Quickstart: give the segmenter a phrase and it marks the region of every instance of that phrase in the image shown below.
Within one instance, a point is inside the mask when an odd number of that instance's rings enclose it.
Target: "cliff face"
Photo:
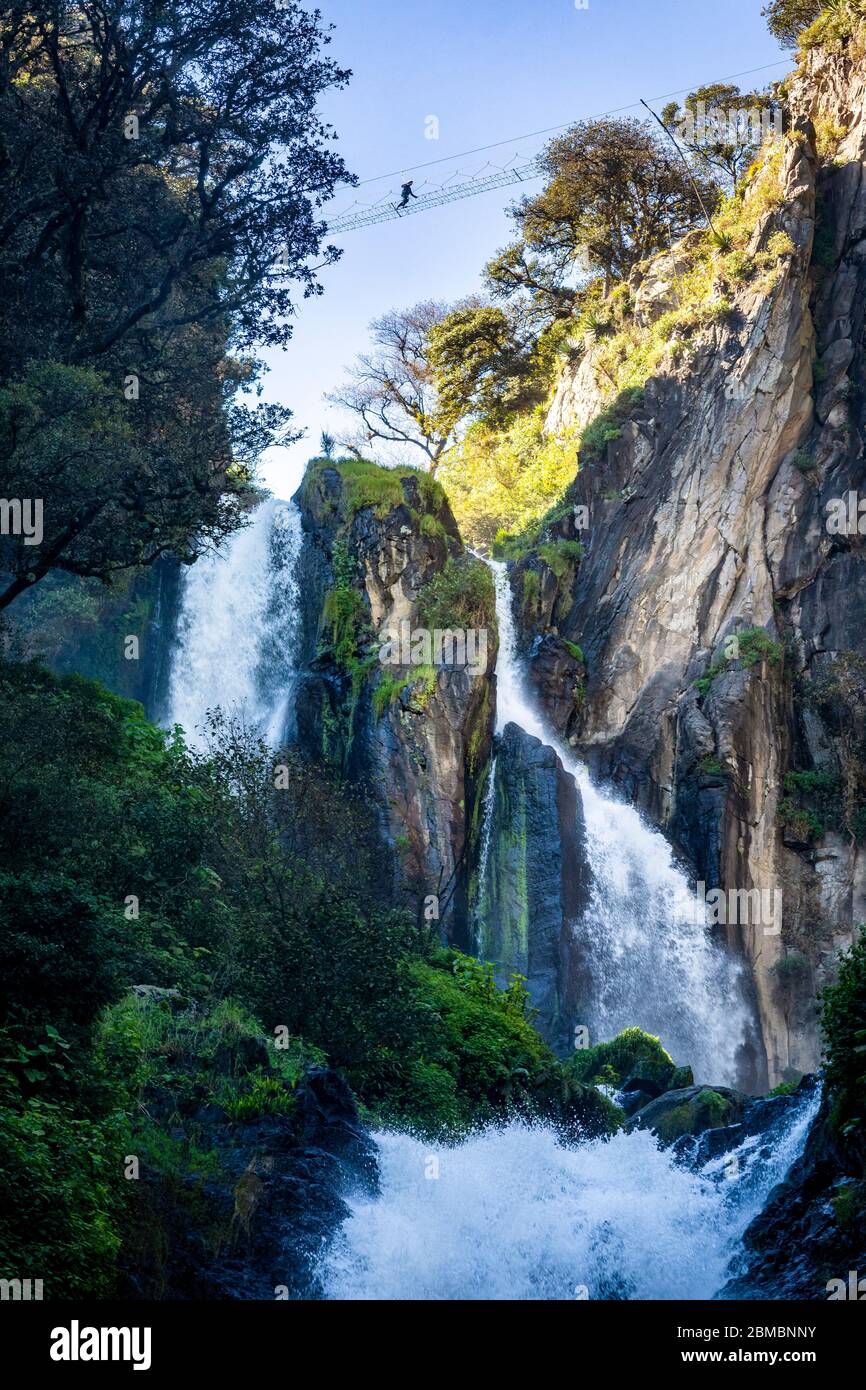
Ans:
[[[411,905],[431,927],[436,924],[460,944],[468,944],[468,891],[471,841],[479,826],[479,789],[491,747],[494,708],[492,677],[496,654],[495,617],[488,614],[483,642],[463,664],[432,663],[425,648],[422,606],[432,581],[447,575],[455,606],[462,586],[488,580],[486,568],[466,554],[443,492],[429,479],[410,470],[393,472],[366,465],[331,466],[321,461],[310,466],[297,496],[305,531],[298,578],[302,605],[294,735],[305,750],[337,766],[349,779],[366,785],[378,801],[384,835],[397,852],[398,882],[382,887]],[[381,658],[384,635],[395,634],[403,640],[387,662]],[[454,629],[466,626],[455,608]]]
[[[770,1081],[814,1068],[819,1058],[813,998],[866,909],[866,782],[863,731],[866,566],[862,536],[828,530],[828,509],[864,485],[866,288],[866,62],[814,50],[783,96],[791,129],[776,159],[779,196],[756,213],[747,257],[777,256],[772,276],[712,286],[724,308],[654,367],[643,387],[614,399],[598,345],[564,371],[547,425],[584,427],[604,410],[611,427],[584,449],[571,497],[576,511],[549,526],[542,545],[515,566],[523,636],[537,686],[554,719],[602,777],[613,780],[678,842],[707,888],[782,890],[783,920],[734,920],[725,926],[732,945],[746,953],[754,975]],[[635,323],[647,330],[677,303],[689,263],[689,240],[634,274],[630,285]],[[581,698],[562,704],[561,683],[545,678],[552,642],[561,653],[564,641],[578,645],[586,668]],[[551,568],[551,546],[578,537],[584,550],[576,570]]]
[[[482,927],[478,944],[482,956],[497,965],[504,983],[514,971],[525,976],[533,1007],[538,1010],[537,1026],[550,1045],[561,1054],[573,1048],[573,1029],[586,988],[574,927],[588,905],[590,883],[580,793],[554,750],[510,722],[496,746],[495,791],[487,844],[481,852],[485,870],[480,899]]]

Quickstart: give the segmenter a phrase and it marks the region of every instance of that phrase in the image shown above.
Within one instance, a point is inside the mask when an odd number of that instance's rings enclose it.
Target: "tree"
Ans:
[[[454,429],[469,416],[483,417],[489,424],[502,424],[509,415],[538,403],[543,393],[540,372],[534,356],[534,345],[521,329],[515,315],[477,299],[470,299],[459,305],[431,329],[428,342],[428,360],[432,370],[440,417]]]
[[[488,281],[494,294],[507,297],[521,290],[528,293],[538,316],[549,319],[572,313],[580,295],[577,278],[602,277],[605,293],[638,262],[660,251],[691,228],[702,217],[700,203],[682,161],[673,148],[661,143],[647,123],[636,119],[602,119],[580,123],[548,145],[541,161],[549,182],[540,194],[519,203],[512,212],[520,234],[518,241],[499,254],[487,267]],[[714,191],[707,183],[706,198],[712,202]]]
[[[730,192],[734,192],[743,174],[756,157],[771,116],[771,99],[767,93],[742,93],[736,85],[717,83],[698,88],[687,96],[681,108],[677,102],[671,102],[662,109],[662,121],[691,156],[697,169],[707,178],[720,177]]]
[[[822,10],[829,7],[824,0],[772,0],[760,11],[767,19],[769,29],[783,47],[796,48],[801,33],[817,19]]]
[[[325,398],[346,411],[360,425],[354,435],[342,440],[342,444],[356,454],[375,440],[419,448],[427,458],[429,471],[434,473],[441,458],[453,442],[451,421],[440,412],[428,350],[429,336],[434,327],[446,318],[448,311],[444,304],[426,300],[405,311],[394,310],[373,321],[370,326],[374,350],[359,356],[345,384]]]
[[[508,414],[538,402],[541,374],[533,343],[515,315],[473,296],[452,307],[429,301],[404,311],[393,311],[370,324],[375,350],[359,357],[345,385],[326,398],[358,420],[361,427],[340,442],[359,458],[374,440],[417,447],[426,455],[431,474],[458,440],[461,425],[470,417],[483,417],[492,422],[502,422]]]
[[[26,547],[21,537],[3,536],[0,564],[14,577],[0,597],[0,609],[54,566],[108,580],[116,568],[149,563],[169,547],[187,560],[241,522],[242,510],[229,494],[247,481],[262,446],[288,440],[288,411],[274,407],[247,408],[242,394],[260,390],[253,344],[282,345],[290,337],[293,294],[320,294],[315,263],[326,227],[315,213],[339,180],[352,181],[330,145],[334,132],[315,114],[318,95],[349,76],[321,55],[329,35],[293,0],[182,0],[168,9],[160,0],[82,0],[78,4],[5,5],[0,60],[0,373],[5,384],[0,402],[0,489],[5,497],[43,499],[46,523],[44,543]],[[320,264],[336,260],[337,250],[326,246]]]

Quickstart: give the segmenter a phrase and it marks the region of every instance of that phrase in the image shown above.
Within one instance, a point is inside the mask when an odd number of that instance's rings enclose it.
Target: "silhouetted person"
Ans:
[[[401,186],[401,202],[397,205],[397,209],[400,210],[406,207],[410,198],[418,199],[412,190],[413,181],[409,180]]]

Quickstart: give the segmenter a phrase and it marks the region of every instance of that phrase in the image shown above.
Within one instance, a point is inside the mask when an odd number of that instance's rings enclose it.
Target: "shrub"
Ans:
[[[538,545],[537,553],[553,572],[558,579],[563,578],[568,571],[574,569],[579,563],[583,554],[583,548],[579,542],[565,539],[559,539]]]
[[[638,1074],[643,1078],[653,1080],[663,1089],[669,1084],[677,1069],[658,1038],[633,1027],[624,1030],[610,1041],[575,1051],[564,1064],[572,1075],[579,1080],[588,1083],[603,1084],[619,1088],[633,1075]]]
[[[822,0],[771,0],[760,12],[766,17],[770,31],[784,47],[795,48],[802,32],[810,26],[820,14],[823,7]]]
[[[631,386],[619,393],[614,402],[597,415],[585,428],[580,437],[579,452],[591,457],[602,458],[608,444],[621,437],[624,423],[640,404],[643,397],[643,387]]]
[[[448,557],[444,569],[432,577],[421,589],[418,598],[418,613],[422,625],[429,629],[482,628],[495,626],[495,588],[492,575],[487,565],[471,556]]]
[[[479,422],[470,427],[461,443],[445,457],[439,469],[464,538],[472,547],[489,546],[508,535],[519,535],[535,527],[536,536],[542,519],[556,506],[566,488],[573,482],[577,469],[575,439],[568,435],[558,439],[544,433],[544,411],[540,409],[516,416],[500,430]],[[497,558],[515,558],[507,554]]]

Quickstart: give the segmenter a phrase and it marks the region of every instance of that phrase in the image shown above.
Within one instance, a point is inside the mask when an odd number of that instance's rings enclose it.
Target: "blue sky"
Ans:
[[[318,0],[324,19],[335,25],[331,53],[354,74],[346,91],[329,95],[321,111],[336,127],[346,165],[365,181],[475,148],[592,116],[644,99],[658,98],[767,64],[778,64],[739,81],[744,90],[780,76],[790,64],[766,28],[759,0],[589,0],[588,9],[566,0]],[[279,496],[291,495],[308,458],[317,452],[320,430],[338,425],[322,396],[340,381],[345,366],[367,345],[367,325],[376,315],[429,298],[452,301],[480,288],[483,265],[511,237],[507,210],[520,188],[491,190],[402,220],[382,223],[332,238],[344,250],[342,261],[323,273],[324,295],[300,304],[291,345],[284,351],[267,354],[266,397],[288,404],[308,436],[289,450],[272,450],[261,469],[264,482]],[[544,141],[533,140],[412,174],[418,188],[425,178],[441,178],[457,167],[472,170],[486,159],[509,158],[515,150],[536,151]],[[340,193],[333,205],[334,214],[356,198],[376,199],[402,181],[399,176]],[[430,116],[438,117],[439,139],[425,138],[425,124]]]

